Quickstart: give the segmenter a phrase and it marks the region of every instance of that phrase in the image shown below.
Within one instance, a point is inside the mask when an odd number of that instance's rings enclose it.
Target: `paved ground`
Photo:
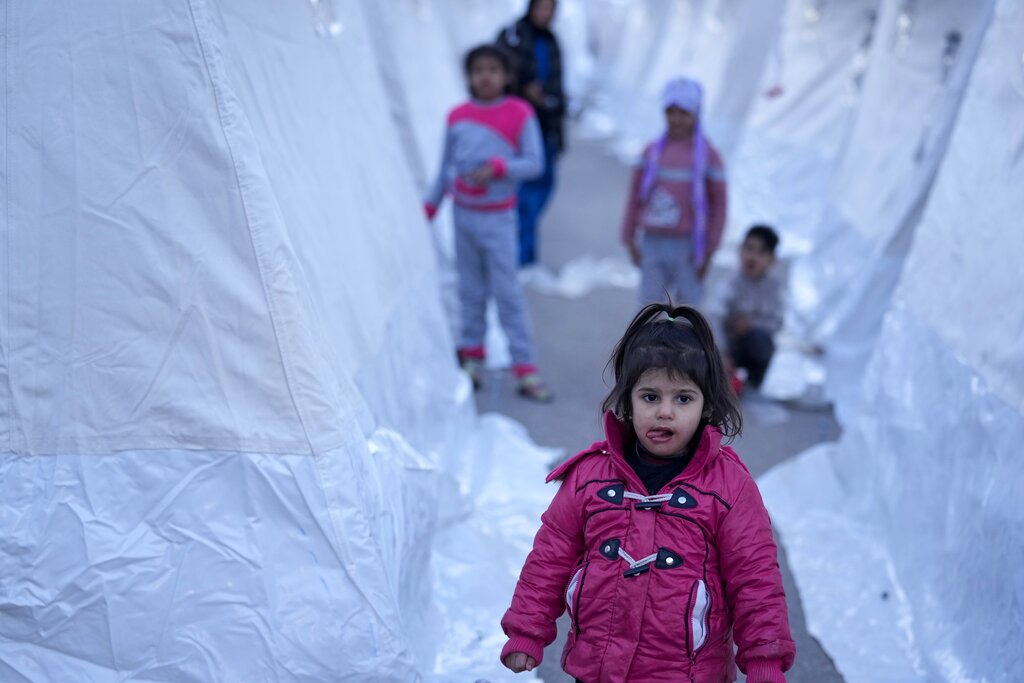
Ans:
[[[600,404],[609,388],[605,367],[613,346],[635,311],[635,291],[604,287],[576,300],[529,293],[540,367],[558,397],[552,405],[535,405],[516,396],[511,377],[495,372],[477,397],[478,410],[502,412],[526,425],[537,444],[562,448],[568,455],[601,438]],[[629,171],[593,143],[576,142],[561,163],[558,193],[543,221],[541,240],[541,260],[545,266],[556,271],[566,262],[584,254],[626,257],[616,238]],[[744,436],[734,445],[756,477],[774,465],[821,441],[834,439],[838,431],[830,412],[803,410],[766,401],[746,401]],[[787,677],[791,683],[842,683],[842,678],[815,639],[806,632],[801,604],[782,549],[780,555],[790,606],[790,619],[798,650],[797,662]],[[572,681],[557,666],[563,641],[561,637],[547,650],[540,674],[549,683]]]

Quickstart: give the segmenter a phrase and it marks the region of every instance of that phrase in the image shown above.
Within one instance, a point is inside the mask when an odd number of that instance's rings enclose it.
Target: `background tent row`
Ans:
[[[0,678],[6,681],[362,680],[383,681],[503,679],[495,658],[500,612],[549,490],[496,486],[512,474],[537,482],[552,457],[506,419],[474,415],[471,389],[452,358],[452,311],[444,307],[445,220],[432,232],[420,213],[420,191],[437,164],[444,111],[464,94],[459,56],[522,11],[522,1],[462,0],[259,2],[113,0],[89,4],[8,0],[0,19],[4,146],[0,146],[0,270],[0,624]],[[1024,9],[1014,0],[976,2],[562,0],[559,11],[581,130],[609,135],[610,150],[628,160],[659,129],[658,92],[664,79],[685,72],[706,82],[709,130],[726,154],[734,204],[720,268],[748,222],[767,219],[780,227],[790,268],[790,337],[821,351],[844,437],[767,475],[762,484],[800,585],[810,626],[850,681],[1008,681],[1021,666],[1024,524],[1015,497],[1024,468],[1011,454],[1024,439],[1024,308],[1013,296],[1024,178]]]
[[[725,143],[731,186],[731,215],[726,242],[735,244],[749,223],[766,220],[780,228],[789,269],[790,333],[803,347],[822,349],[829,396],[844,427],[842,438],[770,473],[762,483],[800,586],[810,624],[848,681],[1010,681],[1022,664],[1024,578],[1018,570],[1024,539],[1020,507],[1013,492],[1024,479],[1024,466],[1013,455],[1024,437],[1024,307],[1011,292],[1020,279],[1013,259],[1024,247],[1020,229],[1024,95],[1024,8],[1011,0],[971,3],[890,0],[835,3],[789,1],[774,24],[736,11],[743,3],[660,2],[605,3],[624,30],[610,31],[596,62],[611,74],[594,119],[620,152],[656,131],[655,96],[662,79],[679,71],[702,78],[708,86],[708,129]],[[695,59],[677,55],[700,44],[688,31],[722,11],[737,25]],[[760,82],[715,68],[742,50],[752,52],[744,64],[760,74]],[[731,42],[747,29],[774,33],[770,46]],[[738,110],[746,124],[735,144],[730,132]],[[639,39],[657,29],[663,32],[654,45]],[[638,114],[623,102],[647,102]],[[719,264],[727,268],[732,255],[725,249]]]

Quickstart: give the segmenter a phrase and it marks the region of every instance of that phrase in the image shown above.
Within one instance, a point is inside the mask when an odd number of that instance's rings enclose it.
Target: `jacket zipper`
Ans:
[[[707,622],[711,604],[711,597],[703,580],[698,580],[691,591],[692,599],[689,606],[690,631],[692,634],[690,660],[690,675],[691,683],[695,682],[695,666],[698,653],[706,643],[708,638],[708,626]]]
[[[565,595],[566,604],[571,621],[575,628],[577,635],[580,631],[577,617],[579,604],[579,592],[582,582],[582,576],[587,566],[586,564],[578,569],[574,574],[567,587]]]

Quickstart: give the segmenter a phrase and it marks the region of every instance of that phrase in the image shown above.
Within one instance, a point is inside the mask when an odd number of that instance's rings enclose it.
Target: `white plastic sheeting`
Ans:
[[[446,120],[449,110],[468,96],[462,70],[462,56],[451,40],[451,3],[444,0],[403,0],[398,2],[364,4],[371,42],[377,55],[376,61],[387,95],[390,112],[415,180],[417,190],[422,196],[433,181],[441,159]],[[452,334],[457,337],[459,330],[459,307],[457,297],[451,206],[445,206],[430,226],[439,273],[442,300]]]
[[[814,238],[814,250],[794,262],[790,282],[797,322],[804,334],[827,348],[828,390],[842,416],[856,398],[855,388],[874,346],[889,297],[898,277],[948,140],[983,32],[991,16],[992,2],[963,3],[952,0],[924,3],[888,0],[881,4],[877,34],[868,62],[860,106],[845,151],[832,177],[825,211]]]
[[[778,253],[787,258],[811,251],[828,193],[829,179],[847,139],[859,99],[880,0],[848,0],[844,2],[788,2],[780,36],[771,54],[730,169],[730,207],[724,244],[733,248],[751,224],[764,221],[776,227],[782,237]]]
[[[553,29],[557,36],[562,53],[563,67],[563,85],[569,100],[569,116],[578,116],[583,105],[582,101],[592,86],[595,66],[591,46],[591,38],[589,27],[591,0],[561,0],[557,3]]]
[[[430,557],[434,535],[472,510],[469,485],[482,479],[466,452],[476,431],[468,380],[452,364],[452,343],[440,305],[431,243],[408,159],[393,121],[360,2],[276,3],[167,2],[47,3],[9,0],[0,14],[4,106],[0,108],[0,216],[6,253],[0,269],[0,491],[0,681],[415,681],[434,672],[442,639],[454,632],[495,636],[506,595],[446,593],[441,609],[431,603]],[[463,679],[499,675],[495,652],[480,647],[443,673]],[[480,548],[511,567],[520,566],[522,543]],[[455,624],[447,623],[461,603],[475,608]],[[529,458],[528,443],[520,438],[517,452]]]
[[[1011,0],[977,3],[894,1],[836,3],[790,1],[782,37],[761,81],[762,96],[755,106],[734,168],[732,236],[758,218],[782,223],[786,255],[798,256],[794,278],[801,346],[821,341],[829,354],[830,391],[839,398],[845,437],[837,444],[815,448],[763,478],[761,484],[798,582],[808,622],[850,683],[1013,681],[1024,664],[1024,577],[1018,569],[1024,559],[1024,519],[1015,494],[1024,480],[1024,466],[1014,453],[1024,437],[1024,306],[1006,294],[1021,277],[1013,260],[1024,246],[1018,229],[1024,182],[1024,7]],[[651,61],[656,47],[625,40],[639,16],[654,35],[658,20],[645,14],[654,4],[604,3],[608,16],[617,16],[600,45],[613,62],[599,64],[616,85],[640,80],[639,65]],[[791,355],[786,368],[774,362],[768,378],[821,372],[806,356]],[[628,126],[629,112],[605,107],[604,130]],[[658,40],[683,35],[666,30]]]
[[[439,5],[445,13],[445,23],[449,28],[451,39],[458,55],[481,43],[492,42],[502,28],[522,16],[527,5],[527,0],[440,0]]]
[[[579,298],[597,288],[609,286],[636,290],[641,279],[639,269],[623,259],[611,257],[597,258],[588,254],[567,261],[558,272],[553,272],[541,266],[521,270],[520,281],[535,291],[548,295],[572,299]]]
[[[481,679],[488,682],[534,680],[531,674],[513,674],[499,665],[498,656],[506,639],[499,626],[538,528],[540,515],[550,502],[557,485],[544,483],[551,464],[564,456],[560,451],[534,447],[523,427],[498,414],[484,414],[465,445],[465,452],[471,454],[463,481],[471,495],[469,512],[461,523],[439,533],[435,545],[434,565],[438,609],[446,630],[440,640],[435,670],[441,673],[434,680],[455,683]]]
[[[794,568],[810,628],[822,641],[849,682],[1015,682],[1024,665],[1024,577],[1024,514],[1018,500],[1024,465],[1017,452],[1024,437],[1024,303],[1007,293],[1021,280],[1016,256],[1024,251],[1024,235],[1016,227],[1024,207],[1024,116],[1024,7],[1013,0],[1001,0],[984,38],[952,136],[916,232],[862,386],[861,409],[847,422],[842,440],[835,447],[809,451],[796,461],[771,472],[760,482]]]
[[[595,82],[600,83],[600,92],[595,95],[596,121],[591,116],[591,123],[617,132],[616,150],[626,159],[635,159],[645,144],[664,130],[664,119],[659,97],[666,81],[683,75],[700,79],[705,89],[704,119],[710,138],[728,160],[759,83],[762,68],[775,37],[784,0],[731,0],[716,2],[657,0],[627,3],[604,0],[600,17],[591,22],[599,31],[596,40]]]
[[[448,111],[468,95],[461,69],[462,58],[450,38],[447,14],[449,3],[442,0],[399,0],[391,2],[376,2],[363,5],[383,82],[387,92],[391,114],[400,133],[418,187],[425,188],[431,184],[442,153],[444,124]]]

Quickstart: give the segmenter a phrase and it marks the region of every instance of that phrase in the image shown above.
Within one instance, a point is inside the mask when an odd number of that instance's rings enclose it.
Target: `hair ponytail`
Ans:
[[[674,306],[670,303],[651,303],[638,312],[615,347],[608,363],[614,372],[614,386],[602,403],[602,411],[611,410],[622,421],[629,417],[632,390],[642,374],[649,369],[664,369],[674,375],[689,377],[701,390],[705,401],[706,423],[719,428],[726,437],[733,437],[742,432],[742,414],[738,400],[730,384],[710,326],[704,316],[692,305]]]

